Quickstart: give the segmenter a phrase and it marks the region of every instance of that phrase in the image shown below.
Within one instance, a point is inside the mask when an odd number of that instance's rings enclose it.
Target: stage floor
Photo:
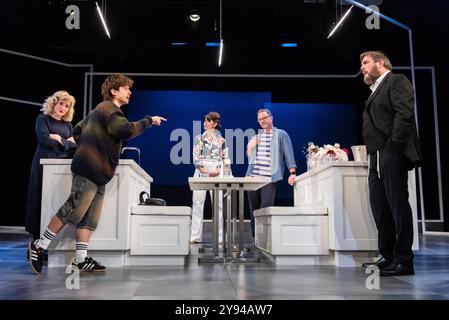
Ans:
[[[33,274],[26,259],[26,249],[30,238],[25,232],[0,226],[0,300],[43,299],[117,299],[202,300],[220,299],[225,300],[276,300],[280,299],[293,300],[299,299],[340,300],[397,300],[425,299],[438,300],[449,300],[449,237],[433,236],[420,236],[421,251],[415,253],[415,276],[380,277],[380,290],[367,289],[366,280],[369,275],[361,268],[338,268],[334,266],[277,266],[262,257],[261,262],[241,264],[230,263],[216,264],[198,264],[198,249],[207,244],[192,244],[188,263],[184,266],[127,267],[118,269],[110,268],[104,274],[94,273],[82,273],[80,279],[80,288],[71,290],[66,288],[66,280],[68,276],[63,268],[44,269],[41,275]]]

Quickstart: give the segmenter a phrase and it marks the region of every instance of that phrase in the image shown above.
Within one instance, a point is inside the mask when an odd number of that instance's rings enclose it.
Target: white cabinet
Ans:
[[[153,179],[139,166],[132,160],[124,159],[120,161],[113,179],[106,186],[106,191],[100,221],[97,229],[93,234],[89,246],[89,250],[97,250],[122,252],[130,249],[131,207],[139,203],[139,193],[144,190],[150,194],[150,186]],[[70,193],[72,180],[71,163],[71,159],[42,159],[43,173],[41,224],[41,231],[45,230],[50,220],[67,199]],[[56,241],[52,241],[50,248],[56,250],[53,252],[70,250],[72,256],[75,248],[74,227],[67,225],[57,236]]]
[[[331,163],[319,166],[297,177],[294,187],[294,207],[270,207],[255,211],[256,225],[256,246],[270,255],[277,264],[333,264],[340,267],[356,267],[368,261],[377,255],[378,244],[377,229],[374,221],[369,203],[367,162],[357,162],[350,161]],[[418,236],[415,182],[413,170],[409,174],[409,201],[412,208],[414,231],[414,240],[413,249],[418,251]]]
[[[176,265],[184,265],[185,261],[185,257],[189,255],[191,222],[191,208],[179,206],[149,206],[141,205],[132,207],[131,226],[131,249],[127,258],[127,264],[138,265],[161,265],[165,264]]]
[[[294,190],[294,205],[299,206],[324,207],[328,208],[329,222],[329,249],[336,250],[377,250],[377,230],[373,219],[368,201],[367,174],[366,166],[362,163],[346,162],[342,162],[316,168],[305,173],[297,177],[297,181]]]
[[[347,162],[336,162],[313,169],[297,177],[294,189],[294,206],[308,207],[327,207],[329,218],[329,249],[344,251],[366,251],[377,250],[377,231],[369,203],[367,162],[359,162],[349,161]],[[413,249],[419,250],[418,235],[415,185],[413,171],[409,175],[409,199],[412,209],[415,235]]]

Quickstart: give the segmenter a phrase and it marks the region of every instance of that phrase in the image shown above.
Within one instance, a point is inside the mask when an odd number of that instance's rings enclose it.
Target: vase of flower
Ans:
[[[326,144],[322,147],[319,147],[312,142],[309,142],[305,154],[306,152],[307,170],[311,170],[321,165],[325,165],[337,161],[348,161],[348,157],[349,151],[345,148],[340,148],[340,144],[336,143],[334,145]]]

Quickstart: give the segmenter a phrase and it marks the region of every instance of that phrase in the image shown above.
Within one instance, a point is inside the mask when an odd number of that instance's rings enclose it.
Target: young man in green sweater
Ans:
[[[102,85],[101,91],[104,101],[99,104],[79,123],[74,128],[73,135],[78,147],[73,159],[71,167],[73,178],[70,196],[52,219],[40,239],[33,241],[29,244],[29,260],[32,270],[36,273],[41,273],[43,252],[47,249],[51,241],[56,235],[67,223],[76,227],[76,256],[73,265],[77,266],[80,271],[105,271],[105,267],[87,255],[87,249],[92,232],[96,229],[99,221],[105,192],[105,186],[113,177],[119,160],[122,141],[140,135],[154,124],[158,126],[167,119],[157,116],[147,116],[137,122],[129,122],[121,110],[121,106],[128,104],[131,94],[130,89],[134,82],[129,78],[121,74],[115,74],[108,77]]]

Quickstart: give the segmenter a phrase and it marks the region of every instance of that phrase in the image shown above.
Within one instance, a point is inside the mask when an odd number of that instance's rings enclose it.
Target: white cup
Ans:
[[[364,145],[360,145],[356,146],[352,146],[351,149],[353,154],[354,160],[354,161],[359,162],[363,161],[367,161],[367,153],[366,146]]]

